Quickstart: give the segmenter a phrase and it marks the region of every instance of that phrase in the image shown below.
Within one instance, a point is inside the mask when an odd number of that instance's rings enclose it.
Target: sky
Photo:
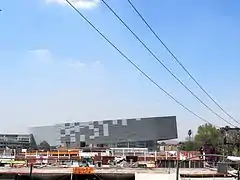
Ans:
[[[205,122],[192,115],[177,104],[152,84],[107,43],[62,0],[20,0],[0,0],[0,68],[0,133],[26,133],[29,127],[49,125],[58,123],[123,118],[158,116],[177,116],[179,139],[185,139],[189,128],[196,134],[197,127]],[[233,116],[240,121],[239,109],[240,75],[239,67],[240,37],[240,2],[236,0],[231,1],[213,0],[189,1],[167,0],[151,1],[131,0],[161,38],[205,89]],[[120,49],[161,86],[189,108],[217,126],[223,126],[228,125],[204,107],[175,80],[154,59],[104,5],[100,0],[75,0],[73,4]],[[231,120],[216,107],[179,66],[151,33],[132,9],[126,0],[108,0],[109,5],[115,10],[132,29],[177,76],[206,103],[219,114],[228,120]]]

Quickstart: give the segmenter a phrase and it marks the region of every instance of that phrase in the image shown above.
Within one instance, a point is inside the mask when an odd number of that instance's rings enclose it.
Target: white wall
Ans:
[[[176,176],[175,172],[174,174],[170,174],[154,173],[135,173],[135,180],[176,180]],[[179,179],[180,180],[180,176]]]

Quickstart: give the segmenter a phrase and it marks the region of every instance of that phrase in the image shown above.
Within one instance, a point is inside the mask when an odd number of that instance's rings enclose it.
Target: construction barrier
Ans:
[[[90,167],[74,167],[73,170],[73,174],[93,174],[94,172],[94,168]]]

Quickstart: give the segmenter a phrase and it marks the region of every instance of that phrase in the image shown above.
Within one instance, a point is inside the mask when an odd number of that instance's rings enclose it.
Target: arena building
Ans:
[[[168,116],[166,117],[157,117],[139,118],[125,119],[107,120],[101,121],[79,122],[67,123],[61,124],[57,124],[52,126],[34,127],[30,128],[30,131],[33,135],[37,144],[43,141],[47,141],[51,146],[60,146],[69,148],[76,147],[94,146],[115,147],[127,147],[131,148],[133,147],[155,149],[157,145],[157,141],[164,140],[174,139],[178,138],[177,129],[176,116]]]

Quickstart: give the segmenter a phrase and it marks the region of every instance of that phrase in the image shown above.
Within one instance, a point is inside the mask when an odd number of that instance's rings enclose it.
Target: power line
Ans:
[[[212,101],[215,105],[219,108],[229,117],[238,124],[240,124],[240,122],[238,121],[225,110],[224,109],[203,87],[194,77],[180,61],[176,56],[167,46],[161,39],[159,36],[153,29],[145,19],[143,16],[130,0],[127,1],[140,18],[145,24],[154,35],[160,42],[170,54],[173,58],[182,68],[188,75],[197,85]]]
[[[105,5],[117,18],[131,33],[142,45],[157,61],[157,62],[161,64],[165,70],[173,76],[186,90],[191,94],[203,105],[210,111],[215,115],[221,119],[228,124],[232,126],[236,126],[230,122],[222,117],[222,116],[217,113],[205,103],[191,90],[171,71],[152,51],[131,29],[119,16],[108,4],[105,0],[101,0]]]
[[[102,33],[99,29],[84,16],[69,0],[66,0],[66,1],[70,6],[74,10],[80,15],[82,19],[86,22],[109,44],[122,56],[138,71],[143,75],[152,83],[159,89],[162,91],[174,101],[190,113],[206,123],[212,124],[207,120],[194,112],[188,108],[183,104],[175,98],[169,93],[164,89],[148,75],[142,70],[126,55],[115,45]]]

